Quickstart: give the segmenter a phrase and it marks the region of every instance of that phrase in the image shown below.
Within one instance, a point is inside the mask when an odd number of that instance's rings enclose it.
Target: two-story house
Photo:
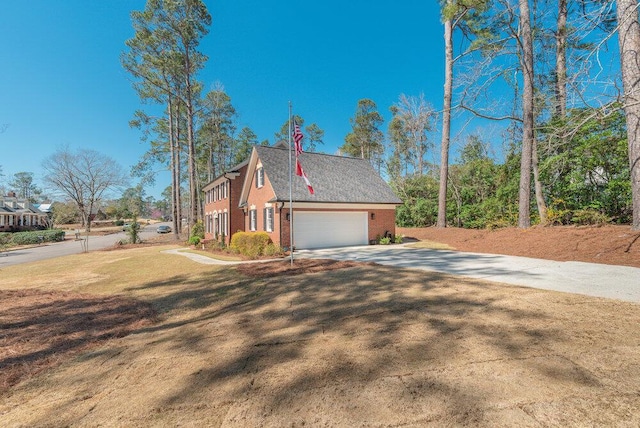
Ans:
[[[239,230],[267,232],[274,243],[286,248],[290,247],[292,226],[294,249],[346,246],[351,245],[366,245],[380,237],[395,234],[395,209],[401,202],[388,185],[373,168],[368,160],[315,153],[302,153],[300,159],[315,191],[312,196],[301,177],[293,175],[290,190],[289,159],[289,150],[285,147],[256,146],[246,162],[217,178],[205,187],[206,199],[205,211],[207,238],[232,234]],[[216,199],[215,189],[229,186],[228,196]],[[289,207],[291,195],[293,210]]]

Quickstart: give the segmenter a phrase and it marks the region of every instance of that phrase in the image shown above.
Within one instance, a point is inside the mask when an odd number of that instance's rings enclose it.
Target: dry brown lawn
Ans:
[[[0,316],[0,374],[14,365],[29,366],[42,357],[52,360],[0,391],[0,426],[89,426],[459,426],[639,426],[640,417],[640,306],[630,303],[516,287],[432,273],[378,266],[299,260],[293,272],[285,263],[223,267],[201,266],[182,257],[159,253],[162,246],[86,254],[30,265],[2,269]],[[25,274],[33,287],[23,289]],[[324,263],[334,270],[320,269]],[[39,349],[28,349],[32,341]]]

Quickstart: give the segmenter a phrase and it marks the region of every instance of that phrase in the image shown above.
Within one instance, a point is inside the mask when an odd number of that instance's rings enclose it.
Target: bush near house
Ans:
[[[273,249],[273,244],[269,236],[266,232],[239,232],[234,233],[231,239],[230,248],[233,251],[251,258],[256,258],[265,254],[265,249],[269,248],[268,252],[272,253]]]
[[[198,220],[192,228],[190,236],[188,242],[191,245],[197,245],[205,239],[205,234],[204,225],[202,221]]]

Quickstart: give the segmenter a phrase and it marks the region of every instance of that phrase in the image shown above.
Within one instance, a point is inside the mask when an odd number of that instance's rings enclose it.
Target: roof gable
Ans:
[[[241,175],[240,170],[250,161],[248,159],[226,170],[221,174],[211,180],[211,181],[204,185],[202,190],[205,192],[214,188],[218,184],[219,184],[227,179],[234,179],[238,176]]]
[[[294,174],[292,181],[292,199],[297,202],[366,203],[375,203],[398,204],[402,203],[390,187],[378,174],[367,160],[363,159],[305,152],[300,155],[300,161],[315,191],[314,195],[310,194],[303,179]],[[257,146],[253,150],[247,171],[241,199],[241,204],[247,200],[249,188],[247,181],[251,180],[248,174],[252,175],[259,158],[271,185],[277,201],[289,201],[289,152],[288,148]]]

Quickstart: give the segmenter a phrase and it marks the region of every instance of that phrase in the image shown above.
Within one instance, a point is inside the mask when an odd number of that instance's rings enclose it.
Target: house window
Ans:
[[[272,232],[274,228],[274,212],[273,208],[264,208],[263,214],[264,218],[264,230],[268,232]]]
[[[223,193],[223,197],[224,199],[228,198],[228,182],[224,182],[222,185]]]
[[[249,211],[249,227],[250,231],[256,231],[257,229],[257,210],[254,209]]]
[[[263,187],[264,185],[264,169],[261,167],[256,170],[256,187],[259,188]]]
[[[228,213],[224,212],[226,213],[221,214],[222,216],[222,220],[221,235],[222,233],[225,237],[228,236]]]

